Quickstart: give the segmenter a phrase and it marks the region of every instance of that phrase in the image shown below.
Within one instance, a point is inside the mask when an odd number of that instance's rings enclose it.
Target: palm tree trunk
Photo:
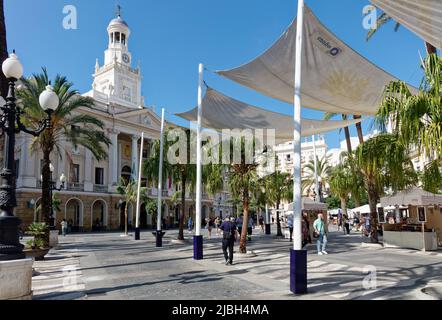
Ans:
[[[280,214],[279,210],[280,204],[280,200],[277,200],[276,205],[276,210],[277,228],[277,237],[281,237],[283,236],[282,231],[280,219]]]
[[[179,223],[179,231],[178,240],[184,240],[184,228],[185,208],[185,197],[186,181],[187,179],[185,174],[182,174],[181,181],[182,186],[181,191],[181,205],[182,205]]]
[[[341,204],[343,216],[345,214],[347,214],[347,200],[344,198],[339,199],[341,200]]]
[[[4,5],[3,0],[0,0],[0,66],[8,57],[7,41],[6,32],[6,27],[4,13]],[[6,99],[8,92],[8,84],[3,72],[2,73],[0,69],[0,94],[6,101]]]
[[[375,183],[369,182],[368,187],[368,194],[370,210],[371,214],[370,213],[371,238],[371,242],[374,243],[378,243],[377,220],[377,207],[378,197],[379,197],[374,184]]]
[[[247,233],[248,229],[249,211],[249,200],[248,189],[246,188],[243,193],[243,222],[241,235],[240,242],[239,251],[242,255],[247,253],[247,247],[246,249],[247,243]]]
[[[357,123],[356,125],[358,137],[359,139],[359,143],[362,144],[364,143],[363,131],[362,130],[362,125],[361,123]],[[353,117],[355,120],[360,119],[363,117],[356,115],[353,116]]]
[[[128,220],[128,203],[126,200],[125,211],[125,235],[128,235],[128,228],[127,224]]]
[[[350,131],[348,127],[345,127],[344,130],[348,153],[351,153],[352,151],[351,139],[350,135]]]
[[[51,212],[50,214],[51,202],[52,200],[50,196],[50,182],[51,178],[50,165],[50,154],[51,150],[43,150],[43,154],[42,183],[42,191],[41,206],[42,210],[41,211],[42,220],[48,227],[50,224],[50,218]],[[44,238],[45,243],[48,245],[49,243],[49,228],[48,228]]]

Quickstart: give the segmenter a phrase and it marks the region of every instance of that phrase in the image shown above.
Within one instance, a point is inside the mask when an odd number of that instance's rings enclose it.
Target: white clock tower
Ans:
[[[101,68],[97,59],[96,63],[93,86],[93,91],[102,95],[106,95],[109,101],[115,102],[125,106],[138,108],[143,106],[143,99],[141,95],[141,79],[140,68],[132,69],[132,56],[128,49],[128,43],[131,32],[127,23],[121,18],[120,7],[118,7],[117,13],[117,17],[111,21],[107,29],[109,38],[108,47],[104,55],[104,64]]]

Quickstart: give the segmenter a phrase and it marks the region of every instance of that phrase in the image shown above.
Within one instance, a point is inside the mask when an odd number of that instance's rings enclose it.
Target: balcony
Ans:
[[[101,193],[106,193],[108,191],[108,187],[104,185],[94,185],[94,192]]]
[[[67,190],[72,191],[84,191],[84,184],[76,183],[67,183]]]

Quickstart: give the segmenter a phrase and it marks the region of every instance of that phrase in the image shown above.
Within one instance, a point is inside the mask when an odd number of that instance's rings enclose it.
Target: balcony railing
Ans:
[[[108,187],[104,185],[94,185],[94,192],[98,192],[103,193],[108,191]]]
[[[78,183],[68,183],[67,185],[67,189],[70,191],[84,191],[84,184]]]

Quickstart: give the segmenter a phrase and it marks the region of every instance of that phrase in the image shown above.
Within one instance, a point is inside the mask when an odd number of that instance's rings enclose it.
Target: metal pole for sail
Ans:
[[[302,55],[304,16],[304,0],[298,0],[297,27],[295,62],[294,97],[294,152],[294,166],[293,181],[294,185],[293,192],[293,208],[294,218],[293,225],[294,229],[293,246],[290,258],[290,288],[293,293],[298,294],[303,294],[307,293],[307,252],[302,249],[302,199],[301,176],[301,93]]]
[[[156,243],[156,247],[162,247],[162,239],[163,235],[162,228],[162,180],[163,164],[164,142],[164,137],[165,115],[165,110],[163,107],[162,112],[161,122],[160,143],[159,165],[158,184],[158,191],[157,214],[157,222]]]
[[[202,115],[203,86],[203,72],[204,68],[202,63],[199,67],[198,100],[198,108],[197,131],[197,154],[196,167],[197,171],[196,188],[196,212],[195,225],[194,248],[194,260],[203,260],[203,238],[201,234],[201,226],[202,222],[201,209],[202,183],[202,141],[201,137]]]
[[[138,173],[138,184],[137,188],[136,217],[136,219],[135,240],[140,240],[140,226],[139,222],[140,214],[140,198],[141,188],[142,168],[143,155],[144,141],[144,132],[142,132],[141,139],[141,145],[139,162]]]

